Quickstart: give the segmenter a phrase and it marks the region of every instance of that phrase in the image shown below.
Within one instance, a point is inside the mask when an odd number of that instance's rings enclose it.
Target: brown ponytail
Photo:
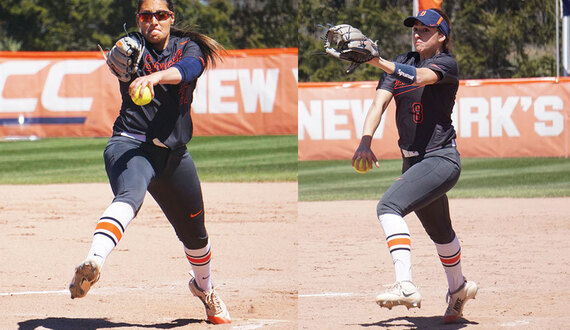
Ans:
[[[449,18],[441,9],[437,8],[430,8],[433,10],[443,17],[447,24],[450,28],[449,34],[448,35],[443,43],[443,47],[444,51],[446,51],[450,52],[452,47],[451,42],[451,36],[452,32],[451,25]]]
[[[221,55],[226,54],[226,50],[220,43],[204,34],[191,30],[187,28],[180,28],[172,26],[171,29],[171,35],[179,37],[186,37],[197,43],[205,57],[205,68],[211,67],[215,67],[216,63],[222,60]]]

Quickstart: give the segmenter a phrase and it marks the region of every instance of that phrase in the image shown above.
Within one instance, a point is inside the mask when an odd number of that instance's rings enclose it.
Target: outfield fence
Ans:
[[[472,80],[461,80],[452,116],[453,124],[457,132],[457,145],[463,157],[569,157],[570,93],[570,78],[550,78]],[[298,118],[298,159],[303,160],[350,159],[359,143],[365,117],[374,97],[377,81],[350,83],[299,83]],[[395,102],[391,102],[374,137],[373,150],[377,156],[384,158],[400,158],[400,153],[397,144],[397,133],[395,125]]]
[[[24,136],[53,137],[109,136],[121,105],[118,81],[109,71],[100,52],[0,52],[0,138]],[[192,106],[195,135],[260,135],[297,134],[297,48],[231,50],[216,67],[205,72],[198,81]]]
[[[376,85],[376,81],[343,83],[297,83],[297,48],[277,49],[231,50],[220,65],[205,72],[198,82],[192,106],[195,136],[298,134],[298,159],[303,160],[349,159],[361,138],[364,119],[373,98]],[[121,103],[117,80],[108,70],[99,52],[0,52],[0,138],[23,137],[86,137],[109,136]],[[570,122],[570,78],[544,78],[519,79],[461,80],[452,119],[458,133],[457,142],[461,154],[466,157],[568,157],[570,145],[568,129]],[[394,118],[394,106],[392,101],[374,138],[373,149],[378,156],[384,158],[400,158]]]

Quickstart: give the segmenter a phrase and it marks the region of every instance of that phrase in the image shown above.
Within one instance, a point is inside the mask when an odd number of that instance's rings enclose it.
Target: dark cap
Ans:
[[[432,9],[426,9],[428,10],[423,10],[418,13],[417,16],[411,16],[407,17],[404,21],[404,25],[408,27],[413,27],[416,20],[420,22],[429,27],[437,27],[445,36],[449,36],[450,28],[445,19],[436,11]]]

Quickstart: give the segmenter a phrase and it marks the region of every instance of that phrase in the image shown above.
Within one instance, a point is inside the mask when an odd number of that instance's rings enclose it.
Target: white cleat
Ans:
[[[376,303],[381,307],[385,307],[391,310],[393,306],[403,305],[407,307],[408,309],[413,308],[421,308],[421,296],[416,286],[412,282],[408,281],[404,281],[400,282],[396,282],[386,290],[386,292],[378,295],[376,298]]]
[[[76,267],[74,276],[69,286],[70,293],[72,299],[76,298],[80,298],[85,296],[93,285],[99,280],[100,276],[100,266],[93,260],[88,259],[83,262],[78,266]]]
[[[463,285],[453,293],[448,292],[446,299],[448,302],[448,306],[444,315],[443,319],[444,323],[454,323],[458,321],[462,316],[462,312],[465,305],[468,299],[474,299],[477,293],[478,289],[476,282],[471,281],[465,281]]]
[[[194,296],[198,297],[202,302],[204,304],[208,320],[214,324],[226,324],[231,323],[231,318],[228,310],[226,306],[222,300],[218,297],[214,289],[208,292],[201,290],[197,285],[194,278],[192,278],[189,283],[189,287]]]

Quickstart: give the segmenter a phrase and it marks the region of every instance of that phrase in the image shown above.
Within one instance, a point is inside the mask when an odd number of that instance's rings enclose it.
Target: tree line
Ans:
[[[124,34],[123,24],[130,31],[136,31],[136,0],[46,0],[42,1],[20,0],[1,0],[0,5],[0,50],[29,51],[88,51],[97,50],[98,43],[105,47],[109,47]],[[296,14],[297,8],[297,0],[272,0],[268,1],[256,0],[175,0],[176,25],[190,28],[208,35],[221,43],[228,49],[267,48],[298,47]]]
[[[556,46],[555,42],[556,26],[555,2],[538,0],[443,0],[442,9],[450,18],[452,29],[452,51],[459,65],[461,79],[504,78],[546,76],[556,76]],[[379,70],[369,65],[362,65],[349,75],[343,72],[347,64],[326,56],[321,56],[323,49],[322,37],[325,29],[318,25],[346,23],[358,28],[371,39],[378,40],[381,56],[387,59],[391,59],[400,54],[412,50],[412,40],[411,29],[403,26],[403,20],[412,14],[412,0],[307,0],[299,2],[299,32],[299,81],[347,81],[378,80]]]
[[[412,14],[412,0],[177,0],[176,4],[176,24],[194,29],[212,37],[230,49],[299,47],[299,81],[345,81],[378,80],[379,70],[364,64],[348,75],[343,72],[348,64],[323,55],[323,37],[327,26],[346,23],[359,28],[372,39],[377,40],[383,57],[389,59],[412,49],[411,30],[403,26],[402,20]],[[555,2],[536,0],[443,0],[443,9],[450,17],[452,28],[452,51],[459,64],[461,78],[506,78],[556,75],[555,18]],[[29,51],[97,51],[97,43],[108,49],[124,33],[123,24],[130,31],[136,31],[135,13],[136,1],[114,0],[46,0],[42,1],[22,0],[1,0],[0,5],[0,50]]]

